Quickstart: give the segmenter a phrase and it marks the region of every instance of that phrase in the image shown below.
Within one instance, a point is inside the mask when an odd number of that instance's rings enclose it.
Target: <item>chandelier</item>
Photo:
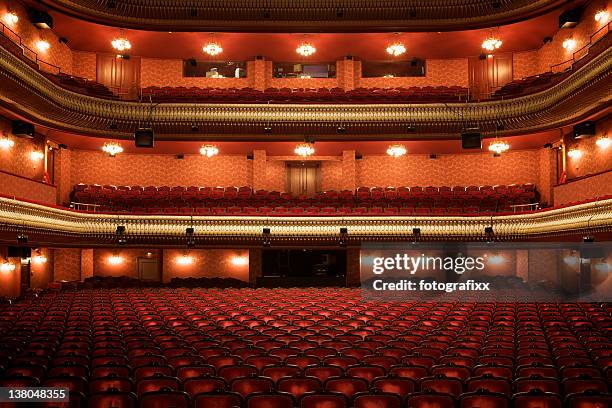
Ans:
[[[115,142],[108,142],[103,145],[102,150],[108,154],[109,156],[114,157],[118,154],[123,152],[124,149],[123,149],[121,145]]]
[[[115,39],[111,42],[113,48],[119,51],[123,51],[131,49],[131,43],[124,37],[120,37]]]
[[[576,47],[577,41],[570,37],[566,39],[565,39],[562,44],[563,48],[567,50],[572,50]]]
[[[302,56],[307,57],[315,53],[316,52],[316,48],[310,43],[306,42],[304,42],[297,47],[296,50],[297,53]]]
[[[316,152],[312,143],[306,143],[306,142],[297,145],[294,150],[295,154],[299,155],[300,156],[305,157],[313,155]]]
[[[5,136],[0,139],[0,148],[4,149],[8,149],[13,147],[15,143],[14,141]]]
[[[390,45],[386,48],[387,53],[393,56],[399,56],[405,53],[406,49],[403,43],[399,42],[397,42]]]
[[[218,43],[214,42],[210,42],[204,46],[202,51],[212,56],[214,56],[220,54],[223,50],[223,49]]]
[[[612,146],[612,140],[606,135],[607,136],[602,136],[596,141],[596,145],[601,148],[604,149],[608,148],[611,144]]]
[[[389,146],[386,152],[389,156],[396,158],[403,156],[407,153],[407,150],[404,145],[400,144],[394,144]]]
[[[488,148],[488,150],[493,152],[497,154],[500,154],[508,150],[509,150],[510,146],[506,141],[499,139],[494,140],[496,141],[491,142]]]
[[[207,145],[203,145],[200,149],[200,154],[209,158],[215,156],[219,153],[219,150],[216,145],[208,144]]]
[[[488,51],[493,51],[500,48],[502,44],[502,41],[492,36],[484,40],[482,44],[482,48]]]

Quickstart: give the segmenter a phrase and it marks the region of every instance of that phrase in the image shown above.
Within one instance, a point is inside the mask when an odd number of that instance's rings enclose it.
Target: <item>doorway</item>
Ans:
[[[138,265],[138,276],[140,280],[145,281],[160,282],[162,281],[161,270],[159,266],[158,258],[144,258],[140,257],[137,259]]]
[[[320,189],[320,162],[288,162],[286,165],[286,191],[291,193],[295,196],[302,196],[313,197]]]

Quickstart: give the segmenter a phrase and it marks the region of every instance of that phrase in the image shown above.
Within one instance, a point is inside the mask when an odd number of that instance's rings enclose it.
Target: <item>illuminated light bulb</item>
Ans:
[[[607,23],[609,20],[609,13],[607,10],[603,9],[604,10],[599,10],[594,16],[595,21],[602,25]]]
[[[111,265],[117,265],[122,264],[124,260],[123,257],[120,256],[116,254],[112,254],[108,259],[108,263]]]
[[[404,145],[399,144],[395,144],[389,146],[386,152],[388,155],[397,158],[403,156],[407,153],[407,150]]]
[[[15,143],[14,141],[5,136],[1,138],[0,139],[0,148],[3,149],[8,149],[13,147]]]
[[[582,155],[582,151],[578,149],[574,148],[571,148],[567,153],[568,156],[573,159],[579,159]]]
[[[218,43],[214,42],[210,42],[203,47],[203,52],[212,56],[215,56],[219,54],[223,51],[223,49]]]
[[[200,149],[200,154],[209,158],[215,156],[219,153],[219,149],[214,145],[209,144],[207,145],[203,145]]]
[[[563,48],[569,51],[574,50],[577,44],[577,41],[570,37],[563,41],[563,45],[562,43]]]
[[[405,53],[406,52],[406,48],[403,43],[399,42],[397,42],[390,45],[386,48],[387,53],[393,56],[399,56]]]
[[[248,258],[244,256],[233,256],[231,259],[231,263],[236,266],[244,266],[248,264]]]
[[[39,51],[44,53],[48,51],[50,47],[50,43],[48,41],[44,40],[39,40],[38,42],[37,40],[36,46]]]
[[[102,150],[108,154],[109,156],[114,157],[118,154],[123,152],[124,149],[123,149],[121,145],[115,142],[108,142],[103,145]]]
[[[603,149],[607,149],[611,144],[612,146],[612,139],[610,139],[607,135],[605,136],[601,136],[601,137],[597,139],[596,144],[599,148]]]
[[[485,39],[482,44],[482,48],[488,51],[493,51],[500,48],[502,44],[502,41],[494,37],[490,37],[486,39]]]
[[[176,263],[179,265],[191,265],[193,262],[193,257],[189,255],[185,254],[176,258]]]
[[[16,267],[15,266],[14,264],[5,261],[1,264],[0,265],[0,272],[6,273],[14,271]]]
[[[7,11],[3,19],[7,25],[12,26],[18,22],[19,21],[19,17],[17,15],[14,11]]]
[[[38,254],[32,258],[32,261],[37,264],[42,264],[47,262],[47,257],[40,253]]]
[[[313,155],[315,153],[315,149],[311,143],[301,143],[296,146],[294,150],[294,153],[300,156],[305,157]]]
[[[502,140],[495,140],[489,145],[488,150],[494,152],[498,154],[500,154],[508,150],[509,150],[510,146],[509,145],[506,141]]]
[[[119,37],[111,41],[111,44],[113,48],[119,51],[123,51],[131,49],[131,45],[130,41],[123,37]]]
[[[32,161],[38,161],[43,159],[45,154],[39,151],[32,151],[30,155]]]
[[[306,57],[313,55],[317,50],[316,49],[312,44],[308,42],[305,42],[301,44],[296,48],[296,52],[300,55]]]

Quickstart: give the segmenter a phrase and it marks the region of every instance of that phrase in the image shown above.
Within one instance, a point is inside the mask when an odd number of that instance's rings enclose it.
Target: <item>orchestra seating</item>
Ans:
[[[230,289],[132,288],[49,292],[0,305],[0,387],[36,386],[70,388],[70,407],[225,408],[314,408],[373,408],[429,407],[444,408],[562,408],[603,408],[612,406],[609,384],[612,378],[612,307],[609,303],[401,302],[381,303],[365,300],[358,289],[345,288],[305,289]]]
[[[534,184],[522,184],[489,186],[421,187],[360,187],[355,191],[324,191],[311,198],[293,196],[289,193],[263,190],[252,191],[251,187],[188,187],[150,186],[76,185],[73,194],[73,202],[81,204],[96,204],[96,211],[127,211],[139,213],[177,213],[255,215],[335,215],[339,214],[402,215],[414,214],[418,215],[471,214],[514,211],[512,206],[536,203],[539,197]],[[529,210],[529,205],[518,209]]]
[[[287,103],[324,102],[337,103],[341,102],[356,103],[416,103],[439,102],[457,102],[466,101],[468,93],[467,88],[458,86],[445,87],[445,86],[430,87],[390,88],[358,88],[345,92],[342,88],[296,88],[268,88],[264,92],[250,88],[224,88],[172,87],[148,87],[142,89],[142,97],[144,101],[163,102],[201,102],[256,103]]]

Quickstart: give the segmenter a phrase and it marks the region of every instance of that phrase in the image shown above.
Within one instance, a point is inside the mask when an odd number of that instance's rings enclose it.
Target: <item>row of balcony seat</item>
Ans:
[[[541,74],[535,75],[512,81],[502,87],[494,93],[494,98],[509,98],[534,93],[548,88],[559,81],[568,74],[564,72],[556,73],[550,72],[546,72]]]
[[[184,102],[188,101],[197,102],[276,103],[294,103],[323,102],[336,103],[340,102],[359,103],[415,103],[438,102],[455,102],[466,101],[468,97],[468,89],[460,86],[442,87],[429,87],[391,88],[357,88],[353,90],[345,91],[341,88],[268,88],[263,91],[256,90],[252,88],[213,88],[183,87],[148,87],[142,89],[142,99],[158,102]]]
[[[409,215],[477,214],[512,210],[512,206],[533,203],[537,198],[537,192],[533,184],[503,186],[435,187],[387,187],[360,187],[354,192],[350,190],[338,191],[332,190],[322,192],[311,198],[273,191],[259,190],[253,192],[250,187],[158,187],[95,185],[80,184],[75,187],[72,198],[74,203],[99,205],[98,211],[129,211],[141,213],[178,213],[250,215],[332,215],[338,214]]]
[[[116,95],[106,86],[95,81],[80,77],[63,73],[56,74],[58,75],[48,74],[44,74],[50,79],[57,84],[72,91],[92,96],[110,99],[116,99]]]

